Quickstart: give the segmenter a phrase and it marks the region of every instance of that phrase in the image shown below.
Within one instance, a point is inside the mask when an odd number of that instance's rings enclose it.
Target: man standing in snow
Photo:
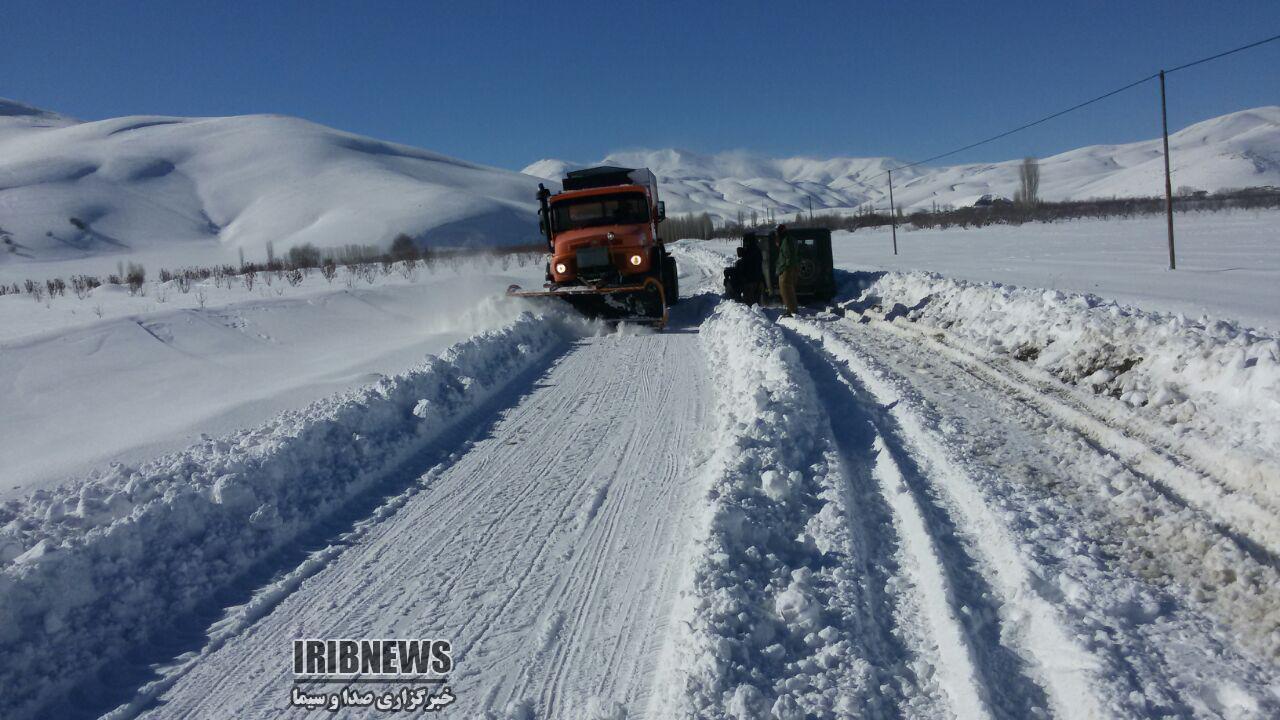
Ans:
[[[785,307],[784,317],[790,317],[799,311],[795,285],[798,266],[796,243],[784,224],[779,224],[776,232],[778,240],[777,270],[779,283],[779,292]]]

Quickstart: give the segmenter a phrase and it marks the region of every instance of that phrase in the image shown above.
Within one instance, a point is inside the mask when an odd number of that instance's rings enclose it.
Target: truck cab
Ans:
[[[508,296],[528,298],[555,297],[564,300],[584,315],[609,321],[647,323],[662,328],[668,320],[668,307],[678,302],[678,277],[675,258],[668,254],[657,227],[665,218],[665,207],[658,197],[656,178],[649,170],[604,166],[569,172],[562,182],[562,191],[554,194],[541,183],[537,194],[540,232],[547,238],[549,256],[546,271],[546,282],[542,290],[525,290],[515,284],[508,288]]]
[[[653,275],[666,284],[671,279],[663,276],[666,253],[657,228],[665,217],[664,204],[658,198],[656,179],[649,170],[603,166],[571,172],[563,179],[563,192],[552,194],[544,189],[539,193],[541,230],[548,239],[550,255],[547,271],[547,281],[556,285],[580,284],[596,287],[637,282]]]

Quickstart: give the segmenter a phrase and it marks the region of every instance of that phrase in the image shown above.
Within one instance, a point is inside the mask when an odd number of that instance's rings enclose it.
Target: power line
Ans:
[[[1104,94],[1041,118],[977,142],[929,158],[904,165],[894,169],[899,170],[938,160],[979,146],[1043,123],[1079,109],[1091,104],[1095,103],[1158,77],[1159,73],[1156,73]]]
[[[1159,77],[1161,73],[1157,72],[1119,88],[1017,127],[979,141],[921,160],[895,167],[860,181],[863,184],[892,172],[928,163],[966,151],[1008,136],[1043,123],[1113,96]],[[1181,65],[1165,72],[1165,75],[1275,41],[1280,39],[1280,34]]]
[[[1280,34],[1275,36],[1230,50],[1218,54],[1181,65],[1166,71],[1166,75],[1180,70],[1223,57],[1248,49],[1262,45],[1280,39]]]

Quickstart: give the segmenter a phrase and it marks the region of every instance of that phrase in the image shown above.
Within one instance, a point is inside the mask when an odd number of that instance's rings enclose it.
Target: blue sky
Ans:
[[[984,137],[1168,67],[1280,32],[1280,2],[745,2],[741,3],[575,2],[80,2],[9,0],[0,5],[0,94],[88,120],[133,114],[222,115],[271,112],[302,116],[334,127],[427,148],[478,162],[516,169],[545,156],[590,162],[617,148],[678,147],[700,152],[745,149],[769,155],[886,155],[913,161]],[[1159,134],[1157,85],[1151,83],[1057,121],[948,160],[971,161],[1049,154],[1087,144],[1127,142]],[[1170,123],[1174,128],[1233,110],[1280,102],[1280,41],[1170,76]]]

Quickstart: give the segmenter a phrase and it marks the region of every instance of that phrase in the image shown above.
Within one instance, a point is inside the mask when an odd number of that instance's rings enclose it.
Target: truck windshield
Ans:
[[[552,205],[553,224],[555,231],[562,231],[604,225],[647,223],[649,219],[649,210],[646,195],[639,193],[629,193],[616,195],[594,196],[559,201]]]

